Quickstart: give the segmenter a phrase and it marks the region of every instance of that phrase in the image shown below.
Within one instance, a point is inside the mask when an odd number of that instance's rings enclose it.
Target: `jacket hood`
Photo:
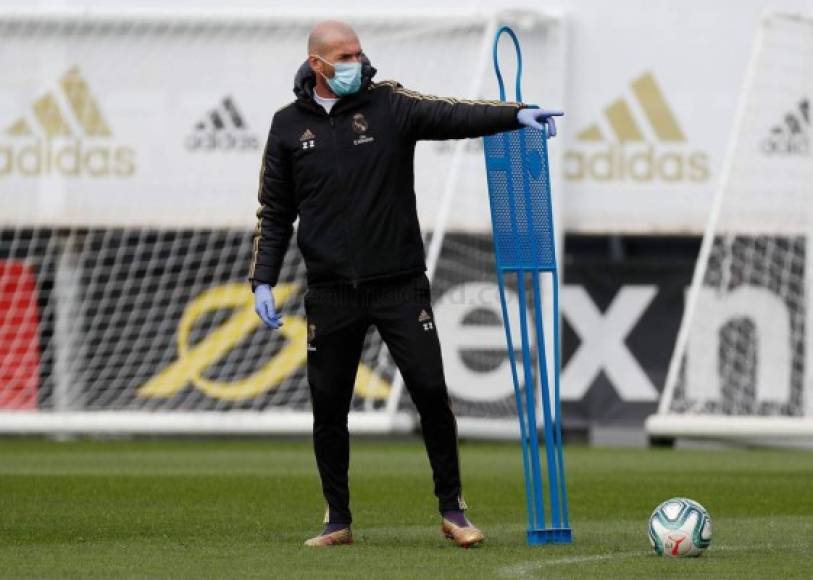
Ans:
[[[299,67],[295,75],[293,91],[297,98],[309,100],[313,98],[313,92],[316,80],[315,74],[310,67],[307,60]],[[362,65],[362,79],[360,91],[366,89],[371,82],[377,71],[371,64],[367,56],[362,54],[360,61]]]

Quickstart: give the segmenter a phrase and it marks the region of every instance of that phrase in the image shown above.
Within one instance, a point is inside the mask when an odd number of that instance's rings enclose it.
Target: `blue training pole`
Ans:
[[[499,290],[518,416],[528,519],[527,541],[531,545],[572,542],[569,518],[561,427],[560,376],[560,356],[558,278],[547,150],[547,136],[544,131],[524,128],[483,138]],[[518,38],[510,28],[504,26],[496,33],[493,49],[494,66],[501,100],[505,100],[505,90],[498,60],[498,42],[503,32],[512,39],[517,55],[516,100],[521,101],[522,58]],[[523,371],[519,374],[509,316],[506,282],[507,275],[516,282]],[[543,274],[551,276],[553,286],[551,315],[553,319],[553,356],[548,360],[544,327],[542,292],[540,278]],[[542,411],[545,461],[542,469],[536,407]],[[548,365],[552,365],[554,381],[550,384]],[[532,303],[533,315],[529,317],[528,303]],[[531,297],[529,301],[527,288],[529,281]],[[537,376],[540,384],[537,392]]]

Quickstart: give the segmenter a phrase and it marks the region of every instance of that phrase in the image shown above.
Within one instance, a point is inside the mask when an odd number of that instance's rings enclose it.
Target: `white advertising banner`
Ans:
[[[337,14],[335,1],[315,0],[306,7],[283,1],[285,15],[268,11],[266,2],[255,2],[261,12],[212,16],[155,17],[108,7],[132,7],[128,0],[107,0],[92,11],[67,11],[71,18],[24,19],[0,11],[0,65],[0,223],[172,227],[253,227],[261,149],[274,111],[293,100],[291,79],[306,55],[306,34],[317,18],[345,18],[358,29],[362,46],[378,69],[377,80],[394,79],[421,93],[470,98],[498,96],[490,58],[493,15],[477,15],[470,2],[435,3],[419,0],[407,15],[398,1],[382,0],[373,11],[365,2],[347,2],[346,14]],[[642,0],[551,0],[543,8],[497,13],[520,34],[524,56],[523,95],[526,101],[567,111],[550,149],[556,204],[567,231],[604,234],[700,234],[705,226],[761,12],[766,9],[811,10],[810,0],[723,0],[680,4]],[[434,229],[445,191],[455,190],[447,225],[450,230],[488,233],[490,225],[480,140],[470,140],[457,152],[455,142],[420,143],[416,152],[416,190],[422,225]],[[778,127],[796,100],[762,113],[766,124]],[[504,39],[503,69],[512,98],[514,73],[510,42]],[[493,0],[496,9],[510,9],[527,1]]]
[[[293,76],[306,56],[306,38],[314,20],[267,17],[262,21],[155,17],[150,20],[111,16],[48,22],[0,15],[0,66],[4,71],[0,84],[0,222],[17,227],[33,225],[212,228],[253,226],[256,218],[258,175],[262,151],[274,111],[293,101]],[[367,18],[356,23],[362,46],[378,71],[376,80],[394,79],[419,92],[462,98],[497,98],[491,55],[492,40],[498,20],[516,26],[526,54],[525,94],[555,102],[563,102],[564,42],[558,22],[537,13],[524,13],[520,22],[494,17],[440,19],[417,15],[409,21]],[[448,224],[450,228],[489,231],[490,224],[481,140],[454,142],[421,143],[416,153],[416,188],[423,225],[431,230],[443,193],[454,187],[454,208]],[[503,70],[513,99],[514,59],[510,43],[506,41]],[[544,93],[541,70],[548,74]]]
[[[567,71],[569,88],[564,124],[563,191],[565,224],[570,232],[637,234],[702,234],[709,217],[713,197],[718,185],[725,151],[732,134],[734,115],[742,94],[748,60],[752,52],[761,16],[766,11],[810,12],[813,7],[809,0],[733,0],[665,2],[646,0],[559,0],[566,9],[571,43]],[[758,111],[768,127],[784,127],[786,113],[801,97],[789,94],[787,102]],[[788,46],[788,63],[802,58]],[[759,138],[768,138],[771,129],[765,128]]]

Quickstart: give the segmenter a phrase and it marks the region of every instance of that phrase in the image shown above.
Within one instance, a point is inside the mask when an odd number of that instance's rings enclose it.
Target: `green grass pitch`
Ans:
[[[353,441],[351,479],[356,545],[316,550],[301,546],[303,540],[320,529],[323,506],[309,442],[297,441],[86,441],[59,443],[49,441],[0,439],[0,577],[165,578],[310,578],[321,577],[398,578],[648,577],[763,578],[809,577],[813,539],[813,453],[783,451],[618,450],[569,447],[566,451],[574,545],[527,548],[524,538],[525,510],[518,445],[469,443],[461,445],[464,488],[472,519],[488,534],[487,544],[477,549],[459,550],[440,536],[427,459],[419,441]],[[649,549],[646,531],[647,516],[660,501],[678,494],[694,498],[709,508],[715,527],[711,548],[700,559],[664,560]]]

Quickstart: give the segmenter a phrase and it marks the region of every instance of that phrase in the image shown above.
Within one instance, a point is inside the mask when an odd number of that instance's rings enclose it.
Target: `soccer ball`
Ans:
[[[665,557],[695,557],[701,555],[710,544],[712,532],[712,523],[708,511],[698,502],[685,498],[672,498],[660,504],[653,512],[649,520],[649,540],[656,553]]]

